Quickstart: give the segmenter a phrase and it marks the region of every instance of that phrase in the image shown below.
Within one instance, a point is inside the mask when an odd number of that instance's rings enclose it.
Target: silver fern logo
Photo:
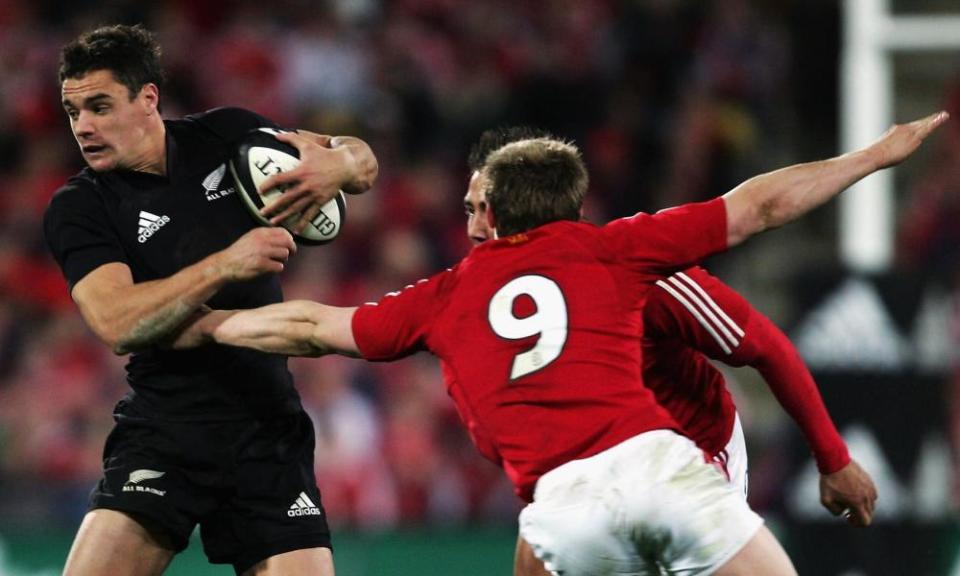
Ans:
[[[224,190],[218,190],[226,172],[226,164],[222,164],[206,176],[202,182],[202,185],[205,190],[205,196],[208,201],[212,201],[231,194],[234,192],[234,188],[231,186]]]
[[[220,166],[206,176],[201,185],[209,192],[213,192],[217,190],[225,174],[226,168],[226,164],[221,164]]]
[[[137,470],[131,473],[129,477],[128,483],[136,484],[146,480],[156,479],[165,475],[165,472],[163,472],[145,469]]]
[[[140,469],[132,472],[129,476],[129,478],[122,488],[123,492],[141,492],[154,494],[160,496],[164,496],[166,491],[140,485],[143,482],[159,479],[165,475],[165,472],[146,469]]]

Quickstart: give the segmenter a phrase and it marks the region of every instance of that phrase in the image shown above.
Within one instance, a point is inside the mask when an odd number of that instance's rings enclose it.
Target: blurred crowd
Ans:
[[[127,390],[122,358],[116,357],[85,328],[44,245],[40,218],[51,195],[82,163],[61,108],[56,73],[59,47],[82,31],[107,22],[143,22],[161,39],[168,79],[160,94],[168,118],[223,105],[246,107],[288,126],[363,137],[378,154],[382,174],[373,192],[348,198],[345,234],[330,246],[302,249],[283,276],[285,296],[345,305],[370,300],[452,263],[469,250],[461,204],[468,178],[465,156],[482,129],[509,123],[534,124],[578,143],[591,170],[588,216],[597,221],[718,195],[750,175],[794,162],[835,154],[836,80],[822,71],[836,69],[838,8],[830,1],[530,0],[327,0],[92,1],[0,0],[0,279],[0,524],[74,525],[101,467],[100,450],[112,423],[110,409]],[[500,471],[476,456],[445,393],[435,360],[422,356],[383,366],[336,358],[290,362],[298,387],[317,428],[317,475],[332,524],[364,527],[514,520],[518,505]],[[956,157],[960,134],[955,126],[942,155],[952,177],[918,184],[923,199],[913,208],[904,246],[930,260],[944,255],[937,242],[949,244],[956,257],[958,197],[949,195],[960,179]],[[789,277],[791,263],[783,261],[778,279]],[[823,40],[795,48],[813,33]],[[934,236],[926,220],[941,219]]]

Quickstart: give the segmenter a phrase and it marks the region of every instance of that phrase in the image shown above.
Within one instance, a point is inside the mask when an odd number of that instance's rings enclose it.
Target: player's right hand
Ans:
[[[872,479],[867,472],[863,470],[855,460],[851,460],[845,467],[834,473],[821,475],[820,480],[820,490],[821,502],[834,516],[843,516],[852,526],[867,526],[872,522],[877,496],[877,491]]]
[[[229,281],[239,281],[251,279],[263,274],[283,272],[284,264],[297,248],[292,236],[287,230],[281,227],[261,227],[250,230],[225,249],[217,254],[217,266],[222,278]]]

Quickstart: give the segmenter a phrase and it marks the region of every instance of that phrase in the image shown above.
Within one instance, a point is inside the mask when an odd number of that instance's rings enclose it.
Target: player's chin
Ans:
[[[104,150],[93,153],[84,153],[84,159],[90,168],[98,172],[104,172],[117,168],[118,163],[116,157],[108,152],[108,150]]]

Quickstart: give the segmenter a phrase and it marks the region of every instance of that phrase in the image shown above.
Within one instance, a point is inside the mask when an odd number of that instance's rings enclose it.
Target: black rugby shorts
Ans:
[[[104,452],[104,477],[91,494],[90,507],[124,511],[167,532],[178,552],[185,548],[194,529],[198,524],[205,552],[212,563],[232,564],[238,575],[268,557],[293,550],[317,547],[330,547],[330,533],[314,474],[314,429],[306,412],[266,419],[216,422],[171,422],[143,416],[122,403],[115,414],[116,425],[108,437]]]

